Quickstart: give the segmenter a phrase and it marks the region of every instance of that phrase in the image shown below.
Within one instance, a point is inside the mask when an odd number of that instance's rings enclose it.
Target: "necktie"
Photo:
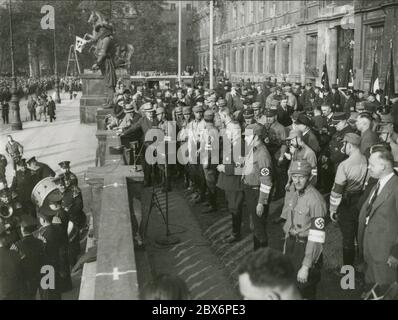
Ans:
[[[374,193],[373,193],[368,205],[367,210],[365,224],[366,225],[368,224],[373,205],[377,197],[380,185],[380,182],[378,182],[375,189]]]

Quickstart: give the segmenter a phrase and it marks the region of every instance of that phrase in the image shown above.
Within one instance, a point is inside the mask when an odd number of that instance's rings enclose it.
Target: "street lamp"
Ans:
[[[54,57],[54,66],[55,84],[55,102],[59,104],[60,103],[61,103],[60,93],[59,86],[60,80],[58,76],[57,60],[56,47],[56,32],[55,23],[54,21],[53,39]]]
[[[15,73],[14,50],[13,32],[12,21],[12,15],[11,0],[9,0],[9,7],[8,5],[9,13],[9,18],[10,40],[11,62],[12,77],[11,86],[11,98],[10,102],[11,118],[11,130],[22,130],[22,124],[20,116],[19,99],[17,93],[17,85]]]

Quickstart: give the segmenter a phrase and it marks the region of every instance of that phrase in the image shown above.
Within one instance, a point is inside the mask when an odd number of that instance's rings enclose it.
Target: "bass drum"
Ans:
[[[32,192],[31,197],[32,202],[36,204],[36,206],[40,208],[43,204],[49,194],[55,190],[58,190],[57,184],[54,182],[54,178],[52,177],[46,177],[37,183]]]

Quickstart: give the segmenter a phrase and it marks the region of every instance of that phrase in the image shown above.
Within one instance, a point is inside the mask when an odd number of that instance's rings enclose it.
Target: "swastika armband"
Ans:
[[[264,167],[260,169],[260,175],[263,176],[270,176],[271,174],[271,169],[268,167]]]
[[[311,241],[317,243],[325,243],[325,221],[323,217],[316,217],[318,218],[313,218],[311,221],[311,225],[308,236],[308,241]]]

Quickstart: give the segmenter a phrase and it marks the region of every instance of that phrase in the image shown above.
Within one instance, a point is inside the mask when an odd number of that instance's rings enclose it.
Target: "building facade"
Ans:
[[[326,60],[330,83],[346,83],[349,75],[353,76],[355,87],[368,89],[376,44],[377,48],[376,52],[379,65],[379,74],[382,85],[387,70],[390,40],[394,46],[394,52],[398,52],[397,26],[398,22],[398,0],[381,0],[377,1],[357,0],[329,0],[313,1],[306,0],[302,1],[215,1],[214,18],[214,66],[223,70],[234,83],[242,78],[262,82],[268,75],[280,81],[303,82],[310,80],[320,86],[323,65]],[[195,67],[198,71],[209,66],[209,6],[194,0],[194,14],[193,18],[194,36]]]

